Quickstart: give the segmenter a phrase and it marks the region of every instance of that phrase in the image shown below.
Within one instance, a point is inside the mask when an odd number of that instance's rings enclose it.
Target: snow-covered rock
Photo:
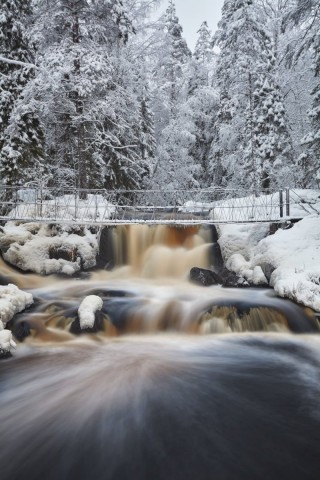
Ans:
[[[16,344],[13,339],[12,334],[10,330],[2,329],[4,330],[0,330],[0,357],[10,352],[11,348],[15,348]]]
[[[93,328],[95,320],[95,312],[101,310],[103,305],[103,300],[99,296],[93,295],[88,295],[82,302],[79,307],[78,312],[80,323],[81,330]]]
[[[309,215],[289,229],[285,230],[278,230],[275,234],[259,240],[257,235],[254,242],[248,242],[245,247],[241,248],[241,239],[243,239],[243,226],[232,225],[232,231],[229,226],[220,226],[221,234],[219,241],[227,268],[244,277],[254,284],[258,285],[268,282],[262,270],[267,266],[270,272],[270,284],[279,296],[290,298],[320,312],[320,217],[316,215]],[[238,247],[230,248],[230,243],[234,242]],[[244,254],[234,252],[239,247]],[[258,224],[257,231],[261,228]],[[251,229],[256,227],[250,225]]]
[[[6,286],[0,286],[0,358],[7,355],[11,349],[17,347],[14,341],[10,330],[5,329],[6,324],[12,319],[15,314],[20,312],[33,303],[33,298],[32,294],[22,291],[12,283]]]
[[[0,230],[0,248],[6,261],[25,271],[30,271],[41,274],[63,273],[67,275],[72,275],[82,268],[86,269],[95,266],[96,256],[98,249],[97,235],[93,233],[87,228],[78,229],[77,233],[72,232],[72,227],[55,227],[51,228],[47,225],[32,223],[17,224],[16,222],[9,222]]]
[[[18,287],[12,284],[5,286],[0,286],[0,321],[4,327],[13,317],[17,313],[22,311],[33,303],[33,298],[32,294],[25,292],[21,291]],[[1,329],[1,323],[0,326]]]

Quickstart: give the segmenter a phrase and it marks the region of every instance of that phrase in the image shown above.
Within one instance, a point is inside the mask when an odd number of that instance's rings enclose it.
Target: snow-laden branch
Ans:
[[[35,64],[29,63],[24,62],[10,59],[6,58],[7,57],[0,56],[0,62],[6,63],[9,64],[16,65],[24,67],[28,67],[36,69],[40,69]]]

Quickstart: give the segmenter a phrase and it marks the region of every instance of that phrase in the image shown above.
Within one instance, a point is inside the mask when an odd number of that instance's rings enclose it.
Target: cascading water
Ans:
[[[317,322],[299,306],[275,297],[270,289],[227,289],[220,287],[199,287],[188,282],[188,271],[194,266],[208,268],[213,261],[210,229],[134,226],[109,228],[105,233],[99,261],[109,270],[97,270],[88,278],[41,277],[15,271],[0,260],[0,269],[4,283],[10,281],[33,294],[36,303],[28,311],[16,316],[11,326],[17,337],[23,339],[12,359],[0,361],[0,462],[1,480],[26,479],[38,480],[102,479],[177,480],[210,479],[318,479],[320,468],[318,446],[320,439],[320,417],[318,406],[320,390],[320,355]],[[78,308],[83,298],[89,295],[102,297],[103,305],[98,332],[82,335],[74,334]]]

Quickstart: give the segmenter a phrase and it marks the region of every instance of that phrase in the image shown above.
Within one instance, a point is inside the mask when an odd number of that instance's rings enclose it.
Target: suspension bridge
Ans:
[[[184,225],[271,222],[278,222],[296,218],[291,211],[291,205],[301,203],[303,209],[308,213],[319,213],[313,206],[303,201],[295,190],[284,189],[271,193],[256,195],[235,190],[216,188],[192,190],[104,190],[92,190],[45,188],[11,187],[0,187],[0,221],[10,221],[37,222],[76,225],[101,225],[144,224],[155,225],[159,224]]]

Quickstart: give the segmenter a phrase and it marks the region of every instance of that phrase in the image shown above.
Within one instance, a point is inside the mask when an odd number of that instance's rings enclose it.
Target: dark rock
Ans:
[[[220,246],[218,243],[213,243],[211,249],[211,253],[212,259],[211,257],[211,262],[214,267],[218,272],[223,269],[224,264],[221,251]]]
[[[31,334],[31,332],[30,327],[28,323],[24,321],[18,321],[14,318],[8,322],[6,326],[7,329],[11,330],[12,333],[16,340],[20,341],[21,342],[27,337]]]
[[[232,272],[228,272],[230,273],[224,278],[223,277],[223,281],[222,285],[229,288],[250,287],[250,285],[248,281],[244,278]]]
[[[104,227],[101,231],[99,242],[99,252],[96,258],[96,266],[101,269],[111,270],[115,264],[115,250],[113,236],[114,238],[113,227]]]
[[[199,285],[208,286],[221,284],[222,286],[231,288],[246,287],[250,286],[249,282],[244,278],[232,272],[225,268],[222,269],[217,273],[211,270],[204,269],[196,267],[193,267],[190,271],[190,281]]]
[[[208,227],[210,228],[212,241],[213,243],[217,243],[218,241],[219,236],[217,230],[216,226],[213,224],[212,224]]]
[[[49,258],[52,259],[61,259],[72,262],[76,262],[78,255],[78,251],[76,247],[72,247],[68,248],[67,246],[51,246],[49,249]]]
[[[275,267],[270,264],[266,263],[262,263],[260,266],[268,282],[269,283],[270,283],[270,279],[272,274],[275,269]]]
[[[94,324],[92,328],[89,328],[81,329],[80,325],[80,321],[78,315],[76,318],[72,323],[70,328],[70,332],[73,334],[77,335],[84,334],[91,334],[96,333],[100,331],[103,331],[104,327],[104,317],[102,312],[100,311],[96,311],[95,314],[95,319]]]
[[[232,288],[245,287],[249,287],[250,285],[248,281],[243,277],[238,275],[224,267],[223,269],[219,271],[219,274],[222,279],[222,286]]]
[[[190,271],[190,281],[197,284],[205,286],[209,286],[213,285],[222,284],[223,282],[222,278],[216,273],[214,271],[196,267],[193,267]]]
[[[10,358],[12,357],[12,353],[9,351],[0,349],[0,360]]]

